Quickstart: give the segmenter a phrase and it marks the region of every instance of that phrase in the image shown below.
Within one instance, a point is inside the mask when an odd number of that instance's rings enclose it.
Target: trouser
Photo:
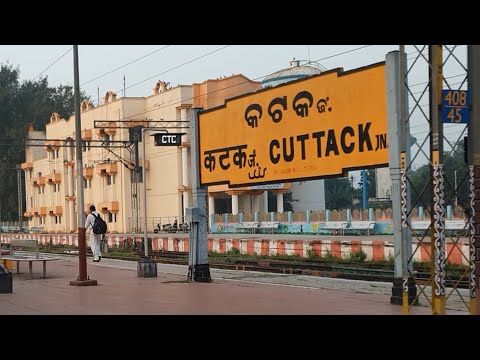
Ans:
[[[100,243],[102,235],[100,234],[95,234],[91,231],[89,238],[89,244],[93,254],[94,260],[98,260],[102,255],[100,247]]]

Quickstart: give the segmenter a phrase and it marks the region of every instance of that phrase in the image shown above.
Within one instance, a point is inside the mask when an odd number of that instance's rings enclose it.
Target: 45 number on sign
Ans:
[[[468,91],[458,90],[442,90],[442,123],[468,123],[468,112],[469,96]]]

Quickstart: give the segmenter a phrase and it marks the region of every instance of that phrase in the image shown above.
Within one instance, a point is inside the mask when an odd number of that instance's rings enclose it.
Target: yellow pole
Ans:
[[[431,134],[431,154],[432,166],[437,168],[437,182],[442,177],[441,169],[443,146],[443,135],[440,109],[442,97],[443,74],[442,65],[443,61],[442,53],[443,45],[433,45],[429,47],[431,66],[431,76],[430,97],[431,101],[430,105]],[[435,234],[434,221],[435,203],[432,207],[433,211],[431,213],[432,220],[431,229],[431,259],[433,280],[432,289],[432,314],[437,315],[445,315],[445,285],[444,281],[445,277],[444,270],[441,265],[445,260],[445,242],[441,231],[436,231],[439,237],[437,240]],[[441,199],[437,199],[438,215],[442,215],[444,211]],[[439,241],[440,245],[437,250],[435,246],[435,240]],[[433,191],[433,195],[438,197],[442,192],[442,188],[436,195]],[[442,217],[436,221],[444,222]],[[440,223],[440,227],[445,225]]]

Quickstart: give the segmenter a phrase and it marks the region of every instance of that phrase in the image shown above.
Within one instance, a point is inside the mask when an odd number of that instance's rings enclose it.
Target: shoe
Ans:
[[[101,261],[102,257],[100,255],[98,261]]]
[[[94,258],[93,262],[99,262],[101,260],[95,260]]]

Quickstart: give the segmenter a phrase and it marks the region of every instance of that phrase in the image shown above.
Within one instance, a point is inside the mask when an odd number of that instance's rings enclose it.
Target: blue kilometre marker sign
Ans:
[[[469,119],[468,107],[469,103],[469,92],[465,90],[442,90],[442,123],[451,123],[464,124],[468,123]]]

